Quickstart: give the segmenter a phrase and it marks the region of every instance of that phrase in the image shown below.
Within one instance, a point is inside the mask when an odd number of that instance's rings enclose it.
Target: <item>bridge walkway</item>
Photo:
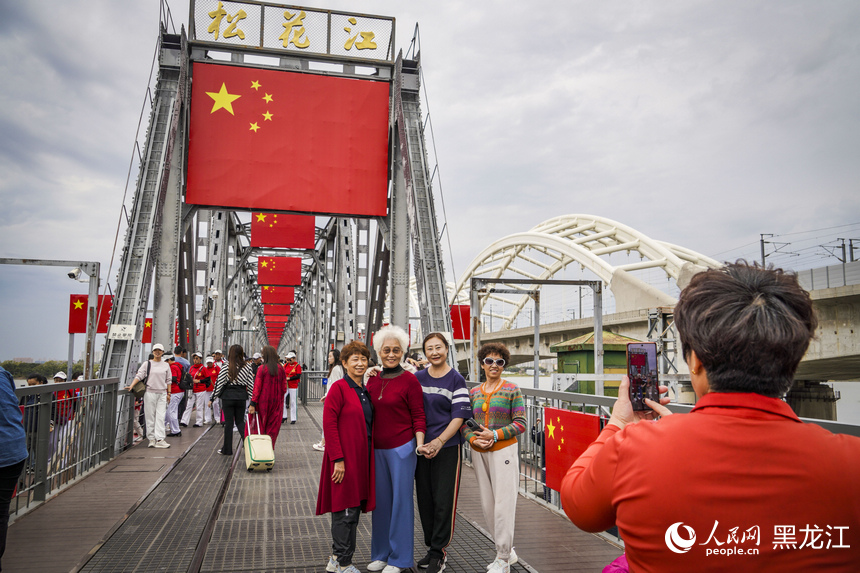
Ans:
[[[232,458],[216,454],[222,438],[221,427],[185,428],[169,450],[149,449],[139,444],[48,502],[16,520],[10,528],[4,569],[10,571],[202,571],[206,572],[271,571],[299,572],[322,571],[330,551],[329,516],[314,516],[321,454],[310,447],[319,438],[322,409],[317,403],[300,408],[298,424],[283,426],[277,444],[275,469],[270,473],[245,473],[242,451]],[[599,571],[621,552],[598,537],[579,531],[568,520],[521,496],[518,501],[515,543],[521,562],[511,571]],[[482,572],[494,556],[493,543],[485,533],[474,473],[466,466],[462,478],[455,538],[449,549],[449,572]],[[369,561],[370,515],[364,515],[359,526],[356,566],[363,571]],[[416,559],[425,553],[416,509]]]

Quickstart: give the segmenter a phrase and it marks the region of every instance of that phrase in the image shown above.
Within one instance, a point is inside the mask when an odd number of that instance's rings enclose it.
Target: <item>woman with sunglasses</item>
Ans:
[[[480,430],[474,431],[465,426],[463,434],[473,450],[472,461],[476,473],[483,512],[488,529],[495,542],[496,558],[489,566],[489,573],[509,573],[511,565],[518,560],[513,548],[513,539],[519,476],[519,466],[517,452],[517,436],[526,430],[525,408],[522,394],[518,386],[501,378],[504,367],[510,360],[510,353],[503,343],[486,343],[479,349],[478,358],[486,377],[485,382],[471,389],[470,394],[473,418],[480,424]]]

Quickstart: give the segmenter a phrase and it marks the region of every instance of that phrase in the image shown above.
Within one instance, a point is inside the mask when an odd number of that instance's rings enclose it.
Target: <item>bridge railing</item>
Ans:
[[[302,404],[306,404],[319,401],[325,395],[326,387],[323,381],[327,381],[328,371],[306,371],[302,373],[301,382],[299,386],[299,398]]]
[[[19,515],[34,507],[114,457],[117,403],[120,380],[113,378],[31,386],[15,389],[21,408],[29,456],[19,480],[17,490],[10,507],[11,516]]]
[[[601,429],[606,425],[616,397],[569,392],[561,392],[521,387],[526,409],[527,429],[525,433],[518,436],[518,448],[520,464],[520,492],[525,496],[547,507],[553,511],[563,515],[559,494],[546,486],[546,461],[545,440],[531,440],[531,430],[535,425],[537,419],[546,420],[544,409],[550,407],[599,414]],[[823,420],[800,418],[804,422],[817,424],[833,433],[840,433],[860,437],[860,425]],[[687,413],[695,406],[686,404],[671,403],[667,407],[677,414]],[[581,375],[582,380],[608,379],[610,375],[605,376]],[[464,446],[464,459],[471,464],[471,449]],[[476,386],[476,382],[466,381],[469,388]],[[611,539],[615,540],[615,535],[607,534]]]

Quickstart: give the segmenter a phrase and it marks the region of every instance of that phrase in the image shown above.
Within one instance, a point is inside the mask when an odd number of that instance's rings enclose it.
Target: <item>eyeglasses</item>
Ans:
[[[484,358],[483,360],[483,364],[489,366],[491,366],[495,364],[496,366],[501,367],[505,366],[506,362],[504,359],[500,359]]]

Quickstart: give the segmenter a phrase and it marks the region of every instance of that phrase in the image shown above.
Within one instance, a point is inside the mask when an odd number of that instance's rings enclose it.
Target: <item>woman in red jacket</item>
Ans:
[[[373,409],[370,397],[363,383],[363,377],[371,354],[362,342],[351,342],[342,349],[341,358],[346,374],[343,379],[334,382],[327,394],[323,415],[323,427],[326,443],[321,472],[316,515],[331,513],[332,554],[325,570],[330,573],[359,573],[351,563],[356,546],[356,533],[361,511],[373,511],[375,507],[375,483],[374,452],[371,432],[373,421]]]
[[[287,389],[287,379],[284,368],[280,365],[276,349],[271,346],[265,346],[262,354],[263,362],[257,370],[254,386],[254,391],[248,411],[249,415],[249,425],[254,426],[255,419],[259,419],[259,426],[258,431],[270,436],[274,448],[281,425],[281,409]],[[250,434],[252,430],[248,427],[246,431]]]

